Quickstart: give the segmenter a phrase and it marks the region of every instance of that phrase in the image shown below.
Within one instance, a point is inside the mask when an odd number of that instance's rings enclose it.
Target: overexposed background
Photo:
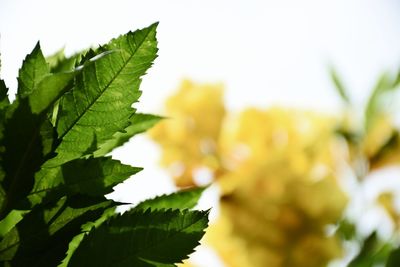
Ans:
[[[400,2],[396,0],[283,0],[279,1],[269,0],[148,0],[144,1],[128,0],[103,1],[99,0],[71,0],[67,1],[47,0],[0,0],[0,31],[1,75],[14,94],[16,90],[16,78],[18,70],[25,55],[31,51],[39,39],[45,54],[50,54],[65,46],[66,53],[71,54],[92,45],[101,44],[120,34],[143,27],[158,20],[159,57],[142,83],[143,96],[137,106],[140,111],[161,113],[164,99],[176,89],[181,79],[186,77],[201,82],[223,82],[226,87],[226,101],[230,109],[237,110],[250,105],[262,106],[280,104],[312,108],[328,112],[337,110],[341,104],[329,79],[328,66],[333,65],[338,70],[358,105],[364,103],[369,91],[382,71],[396,72],[400,64]],[[113,155],[124,162],[137,166],[142,166],[146,169],[119,187],[113,197],[126,201],[136,202],[145,197],[175,190],[166,173],[157,166],[158,148],[143,136],[139,136],[122,149],[118,149]],[[215,196],[211,191],[205,203],[213,203]]]

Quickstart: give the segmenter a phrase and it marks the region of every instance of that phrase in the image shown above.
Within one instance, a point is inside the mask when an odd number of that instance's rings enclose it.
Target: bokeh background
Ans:
[[[16,75],[23,59],[39,39],[44,52],[50,55],[64,46],[66,54],[71,54],[92,45],[98,45],[117,35],[146,26],[156,21],[160,22],[158,30],[159,56],[143,81],[142,86],[143,95],[136,107],[143,112],[163,114],[167,112],[163,107],[167,98],[181,86],[182,79],[190,79],[195,84],[212,83],[224,88],[223,101],[227,112],[234,114],[248,107],[268,108],[274,106],[312,110],[325,116],[341,114],[346,107],[336,91],[329,72],[332,67],[337,71],[352,100],[351,114],[355,121],[362,120],[362,110],[369,98],[371,91],[383,72],[396,77],[400,64],[400,2],[396,0],[341,0],[331,1],[309,0],[285,0],[281,1],[263,0],[200,1],[188,0],[158,0],[138,1],[130,0],[100,1],[0,0],[0,34],[1,74],[12,92],[16,91]],[[145,136],[137,136],[127,145],[114,152],[113,156],[133,165],[145,167],[143,171],[116,189],[111,197],[135,203],[147,197],[177,190],[169,172],[158,164],[162,148]],[[371,208],[373,199],[387,188],[400,188],[400,172],[395,165],[381,171],[369,174],[367,181],[360,186],[351,179],[342,179],[340,183],[346,192],[352,195],[349,206],[360,230],[361,236],[365,236],[379,225],[389,225],[379,228],[381,236],[390,237],[393,226],[380,210]],[[213,207],[212,218],[218,220],[220,187],[212,185],[199,205],[203,208]],[[200,266],[223,266],[222,261],[211,249],[201,248],[192,261]],[[396,128],[399,124],[396,97],[391,97],[391,127]],[[349,246],[347,250],[356,255],[358,246]],[[345,265],[346,259],[338,262],[334,266]]]

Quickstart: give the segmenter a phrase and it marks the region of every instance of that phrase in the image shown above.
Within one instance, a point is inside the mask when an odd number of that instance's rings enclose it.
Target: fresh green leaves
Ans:
[[[0,266],[116,266],[172,266],[186,258],[198,244],[208,223],[206,212],[188,210],[197,203],[203,189],[188,190],[146,201],[122,215],[115,215],[115,208],[121,204],[104,198],[116,186],[142,169],[123,164],[106,155],[115,148],[121,146],[133,136],[150,128],[162,118],[153,115],[136,113],[132,105],[139,100],[141,79],[157,56],[156,23],[146,28],[123,35],[98,48],[66,58],[62,51],[47,59],[43,55],[39,42],[25,60],[19,72],[17,97],[13,103],[9,103],[6,84],[0,79]]]
[[[383,73],[379,78],[375,85],[372,89],[363,110],[364,126],[364,131],[369,131],[375,119],[384,112],[386,112],[385,108],[387,108],[383,103],[384,98],[391,92],[398,88],[400,81],[400,72],[394,77],[387,73]],[[350,108],[353,104],[347,89],[344,84],[337,72],[333,67],[330,67],[329,72],[331,80],[338,94],[346,105]]]
[[[341,98],[346,104],[350,104],[351,102],[348,92],[338,74],[336,70],[332,67],[330,67],[330,76],[333,83],[338,93]]]
[[[392,249],[392,244],[384,243],[378,239],[376,232],[374,232],[366,238],[363,243],[357,256],[349,263],[348,267],[366,267],[381,266],[387,261],[389,253]]]
[[[104,198],[98,199],[77,196],[72,198],[64,197],[55,203],[55,206],[49,205],[44,208],[40,207],[35,208],[22,219],[4,238],[0,244],[0,260],[9,261],[17,266],[56,266],[63,258],[67,249],[69,241],[76,235],[80,233],[80,229],[82,224],[88,221],[92,221],[102,214],[106,208],[114,205],[112,201],[108,201]]]
[[[117,132],[122,132],[129,124],[129,119],[134,112],[132,104],[137,101],[140,95],[139,86],[141,81],[141,77],[151,65],[156,56],[157,49],[155,40],[156,28],[152,26],[143,30],[127,34],[115,39],[100,49],[102,53],[98,55],[99,59],[86,63],[80,74],[75,77],[75,86],[60,99],[59,112],[59,117],[57,125],[57,133],[62,140],[56,150],[57,156],[47,163],[46,166],[56,166],[71,160],[94,152]],[[131,88],[128,92],[127,87]]]
[[[85,237],[80,245],[73,255],[70,261],[70,266],[117,266],[115,267],[130,266],[176,266],[173,264],[179,262],[193,252],[192,248],[196,246],[198,241],[204,234],[203,230],[207,225],[207,212],[171,210],[143,211],[134,209],[133,211],[129,211],[123,215],[113,218],[96,229],[92,231]]]
[[[390,92],[397,88],[398,84],[397,79],[392,77],[388,74],[384,73],[379,79],[376,84],[372,90],[365,108],[365,126],[366,130],[369,130],[375,119],[385,111],[385,107],[382,102],[384,97]]]
[[[387,267],[397,267],[399,265],[400,261],[400,248],[396,248],[398,249],[393,250],[390,254],[387,261],[386,266]]]
[[[27,196],[32,205],[36,204],[65,195],[85,194],[91,196],[102,196],[112,192],[113,187],[140,171],[141,169],[122,164],[118,161],[105,157],[101,158],[77,159],[56,167],[43,169],[35,174],[35,183],[31,191]]]

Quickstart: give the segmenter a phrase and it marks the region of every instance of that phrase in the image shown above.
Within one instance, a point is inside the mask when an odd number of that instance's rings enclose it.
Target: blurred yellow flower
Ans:
[[[392,221],[397,231],[400,229],[400,215],[398,210],[395,206],[394,204],[395,200],[395,194],[394,196],[392,192],[382,192],[378,197],[378,202],[384,209],[385,210]]]
[[[217,144],[221,126],[225,113],[222,88],[222,84],[196,84],[186,80],[182,82],[177,93],[166,101],[166,113],[168,118],[160,123],[149,132],[152,138],[160,144],[163,152],[162,159],[162,164],[168,167],[178,186],[191,186],[195,184],[193,180],[194,172],[201,167],[207,167],[213,170],[218,167],[217,152]]]
[[[336,140],[334,133],[335,120],[330,117],[302,111],[274,108],[267,110],[260,110],[252,108],[225,122],[220,139],[222,161],[228,171],[218,179],[224,195],[221,199],[221,215],[225,224],[229,224],[231,238],[240,238],[241,249],[246,251],[246,264],[235,265],[232,257],[223,251],[234,249],[230,246],[237,246],[237,242],[229,241],[218,237],[220,231],[209,230],[208,236],[230,266],[324,266],[332,259],[341,255],[341,244],[336,236],[327,237],[326,230],[327,225],[336,223],[341,217],[347,198],[338,185],[334,175]]]
[[[167,115],[171,118],[158,125],[150,134],[160,144],[163,150],[162,164],[179,170],[173,174],[178,186],[186,186],[195,184],[193,180],[196,169],[205,167],[212,171],[215,181],[221,186],[221,214],[216,224],[212,225],[206,234],[206,239],[219,253],[228,266],[236,267],[287,267],[318,267],[326,265],[330,260],[341,255],[341,244],[337,237],[326,233],[328,225],[336,223],[341,217],[347,198],[337,183],[336,175],[337,139],[335,133],[336,118],[305,111],[277,108],[265,110],[249,108],[237,115],[226,116],[222,98],[222,87],[214,85],[197,85],[184,80],[179,91],[167,101]]]

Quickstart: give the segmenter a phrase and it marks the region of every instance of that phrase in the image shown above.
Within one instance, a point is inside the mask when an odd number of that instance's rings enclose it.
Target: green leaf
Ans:
[[[0,186],[0,207],[4,207],[5,206],[7,194],[6,193],[1,184]],[[0,181],[2,181],[3,180],[5,175],[4,171],[1,166],[0,171],[0,176],[1,180]]]
[[[51,152],[54,141],[54,131],[48,121],[46,112],[50,109],[59,96],[67,90],[69,83],[76,73],[49,74],[47,63],[45,62],[39,45],[37,45],[34,50],[25,60],[20,72],[18,97],[7,110],[4,119],[4,130],[1,135],[2,141],[0,153],[2,171],[2,186],[7,195],[1,204],[0,215],[0,219],[4,218],[9,211],[13,209],[13,205],[23,199],[32,188],[34,177],[34,173],[39,170],[47,155]]]
[[[22,97],[27,96],[33,92],[40,81],[50,72],[49,67],[45,59],[41,50],[39,42],[38,42],[32,52],[27,56],[23,62],[22,68],[19,70],[18,85],[18,91],[17,96]]]
[[[82,194],[92,196],[102,196],[112,192],[112,188],[125,180],[142,169],[123,164],[119,161],[108,158],[95,158],[74,160],[60,166],[52,168],[42,168],[35,176],[35,183],[32,190],[27,197],[32,205],[40,203],[45,199],[48,201],[59,198],[60,196],[67,195]]]
[[[197,203],[202,194],[206,188],[204,187],[197,187],[199,188],[188,189],[177,192],[172,194],[164,195],[151,199],[145,201],[138,204],[134,209],[137,210],[145,210],[149,209],[153,210],[168,209],[180,209],[180,210],[193,208]]]
[[[396,267],[400,266],[400,248],[396,248],[398,249],[393,250],[390,254],[388,258],[388,260],[385,266],[388,267]]]
[[[72,79],[76,73],[74,72],[64,72],[47,76],[40,81],[37,85],[35,90],[29,95],[29,103],[33,114],[38,114],[48,109],[60,96],[71,88],[70,85]]]
[[[63,96],[60,101],[58,114],[57,131],[61,142],[56,150],[57,156],[47,163],[47,167],[59,165],[71,160],[81,157],[87,153],[89,144],[95,140],[97,148],[103,143],[112,138],[115,133],[124,130],[129,124],[129,119],[135,111],[131,106],[140,96],[139,86],[141,81],[141,77],[151,65],[156,56],[157,49],[156,44],[156,24],[139,31],[129,33],[113,40],[101,49],[112,52],[103,53],[100,58],[85,64],[80,74],[76,76],[74,88]]]
[[[145,131],[152,127],[158,122],[162,119],[162,117],[149,114],[136,113],[129,119],[130,125],[125,128],[124,132],[118,132],[114,134],[112,138],[101,145],[100,149],[95,152],[94,154],[96,157],[105,155],[110,152],[115,148],[121,146],[126,142],[132,137],[137,134]]]
[[[71,239],[76,235],[80,233],[82,224],[92,220],[96,220],[110,206],[114,205],[112,201],[108,201],[104,199],[94,199],[78,196],[71,199],[63,198],[54,206],[41,206],[36,208],[28,214],[18,223],[14,229],[7,234],[0,244],[0,261],[10,261],[13,266],[56,266],[64,257]]]
[[[15,110],[9,110],[10,116],[5,122],[4,127],[4,136],[3,141],[4,149],[0,152],[1,166],[5,173],[4,178],[2,181],[2,186],[7,195],[6,199],[2,204],[0,211],[0,219],[4,218],[10,210],[14,209],[13,205],[26,196],[32,188],[34,180],[34,173],[39,170],[44,161],[43,148],[43,140],[41,136],[41,127],[46,119],[45,114],[38,115],[31,112],[27,98],[21,98],[13,103],[12,108]]]
[[[352,224],[349,220],[343,219],[343,220],[339,222],[338,227],[336,233],[344,240],[351,240],[355,239],[356,235],[356,227],[353,222]]]
[[[37,114],[48,108],[50,104],[54,103],[56,99],[60,97],[66,87],[74,76],[74,72],[70,71],[70,72],[59,73],[55,75],[51,75],[49,66],[44,57],[38,42],[31,54],[26,57],[19,72],[18,85],[18,94],[19,98],[29,96],[30,100],[29,100],[32,112]]]
[[[381,265],[385,263],[388,257],[391,250],[392,250],[392,245],[383,243],[379,240],[378,240],[376,232],[374,232],[363,242],[362,246],[358,255],[349,263],[348,267],[371,267]]]
[[[57,67],[58,64],[64,60],[65,60],[65,52],[64,54],[65,46],[54,53],[50,55],[45,57],[45,61],[47,62],[52,73],[59,72],[57,71],[52,71],[53,69]]]
[[[398,69],[394,79],[393,86],[395,88],[399,86],[400,84],[400,68],[399,71]]]
[[[375,153],[371,156],[370,161],[370,165],[374,166],[373,165],[381,160],[391,153],[397,153],[394,151],[399,148],[400,138],[399,133],[397,130],[393,130],[390,136]]]
[[[335,86],[335,88],[337,91],[339,95],[346,104],[350,104],[351,102],[347,92],[348,92],[335,69],[332,66],[330,69],[330,75],[331,79]]]
[[[85,237],[75,252],[72,256],[68,266],[94,266],[98,267],[105,266],[112,266],[116,267],[129,266],[173,266],[185,259],[192,253],[203,235],[208,223],[208,212],[171,210],[163,211],[140,211],[132,210],[109,220],[93,230]]]
[[[9,104],[8,93],[8,89],[5,84],[3,80],[0,79],[0,161],[2,161],[2,153],[5,149],[3,140],[4,136],[4,127],[5,116],[10,103]],[[5,192],[1,187],[0,190],[0,208],[4,198]],[[4,178],[5,174],[0,163],[0,180],[1,182]]]
[[[0,81],[0,111],[3,111],[10,103],[8,97],[8,88],[7,88],[5,83],[1,78]]]
[[[195,189],[157,198],[141,204],[138,208],[119,216],[114,216],[116,205],[122,204],[105,199],[104,195],[112,192],[112,188],[140,170],[103,156],[114,148],[121,145],[134,135],[146,130],[158,121],[160,117],[144,114],[135,114],[136,110],[132,106],[139,99],[141,78],[151,65],[157,53],[156,28],[156,24],[144,29],[123,35],[98,49],[76,54],[66,59],[63,50],[45,59],[38,43],[32,52],[25,59],[19,72],[17,98],[10,106],[5,83],[0,81],[0,265],[5,266],[68,266],[127,266],[173,266],[191,253],[203,234],[208,222],[207,212],[189,211],[197,202],[203,189]],[[164,210],[171,207],[178,210]]]
[[[73,70],[74,70],[77,65],[81,60],[82,56],[83,53],[77,53],[69,57],[66,57],[64,53],[64,48],[58,51],[52,55],[46,57],[46,61],[48,62],[50,69],[51,73],[69,72]]]
[[[385,73],[385,74],[382,75],[373,89],[371,94],[366,105],[365,112],[365,128],[368,132],[368,130],[373,123],[377,115],[381,112],[382,112],[383,108],[381,104],[382,96],[393,89],[395,89],[394,84],[394,82],[389,75]]]
[[[8,214],[8,216],[7,217],[0,221],[0,238],[2,239],[6,234],[12,230],[18,222],[22,220],[23,216],[29,211],[13,210]]]
[[[100,218],[93,222],[89,222],[83,225],[82,228],[82,233],[74,237],[69,244],[68,249],[66,256],[63,260],[58,266],[59,267],[67,267],[71,257],[87,233],[91,231],[91,229],[95,227],[97,228],[98,227],[107,220],[116,215],[115,214],[116,207],[106,209],[103,214]]]

